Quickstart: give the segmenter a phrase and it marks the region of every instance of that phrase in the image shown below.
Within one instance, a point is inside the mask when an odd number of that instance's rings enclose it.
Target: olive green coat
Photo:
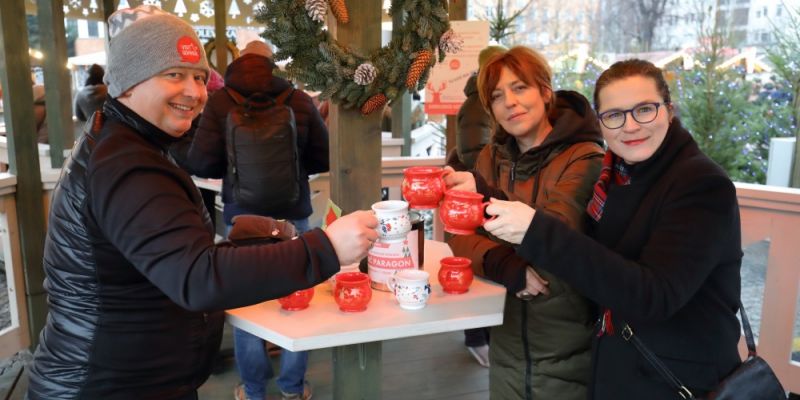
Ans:
[[[584,400],[590,375],[590,346],[595,310],[589,302],[556,277],[534,266],[539,275],[549,282],[550,294],[537,296],[531,301],[522,301],[510,292],[506,299],[503,325],[492,328],[490,348],[490,391],[492,399],[537,399]],[[520,154],[514,139],[501,131],[481,152],[476,163],[476,171],[491,186],[502,190],[508,199],[520,201],[533,206],[539,211],[556,215],[575,229],[583,230],[587,216],[585,209],[601,167],[603,154],[602,141],[594,114],[585,98],[574,92],[557,92],[557,108],[551,119],[554,129],[541,145]],[[483,260],[487,250],[503,244],[481,235],[454,236],[449,242],[455,254],[472,258],[475,273],[483,275]]]

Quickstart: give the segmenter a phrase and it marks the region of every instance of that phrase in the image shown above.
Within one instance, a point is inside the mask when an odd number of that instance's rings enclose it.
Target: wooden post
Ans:
[[[8,144],[9,172],[17,176],[17,212],[22,261],[24,270],[30,327],[31,344],[34,348],[38,342],[38,333],[44,325],[47,311],[46,297],[43,290],[44,275],[42,265],[45,230],[42,181],[40,172],[33,109],[33,100],[30,77],[30,59],[28,53],[27,27],[24,2],[13,1],[4,3],[0,10],[0,80],[2,80],[5,125]]]
[[[215,62],[217,71],[224,77],[228,62],[228,54],[227,50],[228,46],[226,18],[227,9],[226,8],[226,0],[214,0],[214,6],[215,12],[214,16],[215,24],[215,48],[216,58]]]
[[[369,209],[372,203],[380,200],[381,176],[381,147],[380,110],[363,117],[359,110],[342,108],[331,102],[330,113],[330,177],[331,199],[347,213],[360,209]],[[337,347],[333,349],[333,372],[334,378],[333,399],[338,400],[374,400],[380,398],[381,364],[381,342]],[[359,49],[365,53],[380,47],[381,2],[374,0],[352,0],[347,3],[350,19],[349,24],[335,24],[330,20],[329,25],[335,25],[336,36],[339,43]]]
[[[72,148],[75,127],[72,118],[71,76],[66,65],[67,61],[66,36],[64,24],[63,0],[40,0],[37,4],[39,24],[41,40],[45,56],[44,63],[44,73],[46,116],[50,149],[51,167],[59,170],[64,162],[64,148]]]
[[[392,104],[391,115],[392,119],[391,126],[393,138],[403,138],[404,142],[401,151],[401,156],[410,156],[412,143],[411,136],[411,120],[412,116],[411,103],[411,94],[405,91],[403,95],[396,99]],[[393,23],[392,38],[394,39],[400,36],[399,27],[403,22],[403,16],[400,12],[393,16],[392,25]]]
[[[102,0],[103,22],[106,26],[106,43],[108,43],[108,27],[107,23],[110,16],[115,10],[115,0]]]
[[[447,115],[446,120],[446,143],[445,147],[446,151],[446,156],[456,145],[457,121],[457,115]],[[449,7],[449,19],[452,21],[461,20],[465,20],[467,15],[467,0],[450,0]]]

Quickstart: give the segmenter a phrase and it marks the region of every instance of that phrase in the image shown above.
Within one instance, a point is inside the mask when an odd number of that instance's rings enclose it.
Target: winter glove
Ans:
[[[276,242],[285,240],[289,240],[296,236],[296,228],[289,222],[276,220],[270,217],[259,216],[255,215],[239,215],[233,218],[233,226],[229,234],[228,239],[237,245],[254,244],[260,242]]]

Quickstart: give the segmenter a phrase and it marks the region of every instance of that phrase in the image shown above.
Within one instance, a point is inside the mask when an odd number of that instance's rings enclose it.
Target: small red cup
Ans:
[[[474,274],[471,268],[471,260],[464,257],[445,257],[440,261],[441,267],[438,273],[439,282],[446,293],[455,294],[459,294],[466,293],[474,279]]]
[[[372,296],[372,292],[369,275],[361,272],[344,272],[336,275],[336,281],[334,287],[334,298],[341,311],[348,312],[358,312],[366,310],[367,306]]]
[[[312,286],[312,288],[305,289],[297,291],[287,296],[279,298],[278,301],[284,310],[293,311],[297,311],[307,309],[314,295],[315,290]]]

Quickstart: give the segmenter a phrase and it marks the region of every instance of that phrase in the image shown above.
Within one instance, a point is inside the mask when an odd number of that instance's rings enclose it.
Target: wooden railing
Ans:
[[[800,313],[798,307],[800,284],[800,245],[798,241],[800,234],[800,189],[794,189],[760,185],[737,183],[737,195],[740,209],[743,247],[764,239],[770,241],[761,314],[760,330],[757,350],[761,356],[767,360],[778,376],[787,391],[800,394],[800,363],[792,361],[792,353],[795,337],[794,327]],[[747,354],[742,341],[739,346],[743,356]]]
[[[16,193],[17,177],[7,173],[0,173],[0,249],[5,270],[10,324],[0,328],[0,359],[7,358],[19,351],[30,346],[30,340],[23,268],[16,208]],[[45,219],[47,218],[51,196],[59,175],[60,171],[48,167],[41,170]]]

